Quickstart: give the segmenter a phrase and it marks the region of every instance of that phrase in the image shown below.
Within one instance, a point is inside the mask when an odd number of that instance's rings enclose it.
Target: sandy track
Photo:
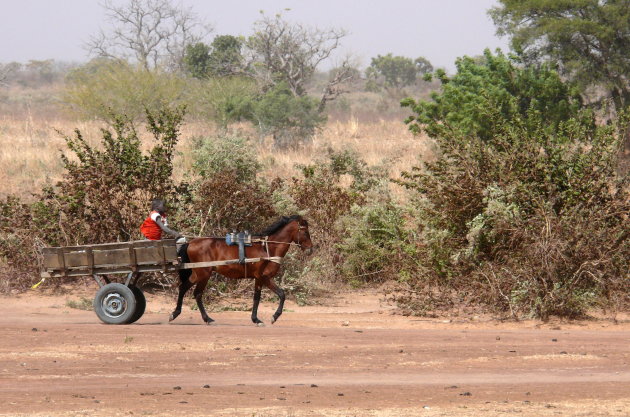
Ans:
[[[494,321],[430,320],[391,315],[391,307],[381,302],[376,294],[352,294],[330,306],[299,307],[289,302],[279,323],[260,328],[251,324],[248,312],[213,312],[217,325],[204,326],[197,312],[187,309],[172,325],[166,322],[172,299],[148,295],[147,313],[136,325],[114,326],[100,324],[93,312],[66,308],[66,300],[92,296],[91,292],[64,296],[32,295],[0,298],[0,415],[80,416],[131,415],[361,416],[538,415],[630,416],[630,323],[615,324],[605,321],[542,324],[537,322],[503,323]],[[260,315],[268,320],[276,305],[263,302]]]

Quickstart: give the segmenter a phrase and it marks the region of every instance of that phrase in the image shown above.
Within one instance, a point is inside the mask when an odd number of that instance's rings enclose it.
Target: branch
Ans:
[[[339,96],[349,91],[349,90],[343,88],[343,85],[348,82],[355,80],[358,72],[355,67],[350,64],[350,58],[346,58],[342,63],[340,67],[337,68],[333,78],[331,78],[325,88],[318,107],[319,112],[323,111],[327,102],[335,99]]]

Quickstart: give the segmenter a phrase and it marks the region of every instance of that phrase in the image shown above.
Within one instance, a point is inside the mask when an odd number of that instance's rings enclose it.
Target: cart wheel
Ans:
[[[100,288],[95,297],[93,304],[95,311],[100,320],[107,324],[125,324],[129,322],[136,311],[136,298],[132,290],[128,287],[119,283],[110,283]]]
[[[131,318],[127,323],[128,324],[134,323],[142,317],[145,311],[146,307],[146,299],[142,290],[134,285],[129,287],[132,291],[135,297],[136,301],[136,306],[135,311]]]

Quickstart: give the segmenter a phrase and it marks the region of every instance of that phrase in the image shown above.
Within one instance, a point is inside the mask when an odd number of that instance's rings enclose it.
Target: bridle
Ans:
[[[267,250],[268,253],[269,250],[267,244],[270,243],[284,244],[295,245],[301,248],[302,246],[300,239],[300,231],[303,230],[308,229],[308,226],[298,224],[298,227],[297,242],[292,241],[290,242],[273,241],[269,240],[269,236],[266,236],[262,239],[261,240],[265,246]]]
[[[297,242],[296,245],[301,248],[302,246],[300,242],[300,231],[303,230],[308,229],[308,227],[300,224],[298,224]]]

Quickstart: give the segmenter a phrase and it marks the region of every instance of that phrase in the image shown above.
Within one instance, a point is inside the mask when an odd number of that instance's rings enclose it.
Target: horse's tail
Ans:
[[[189,244],[185,243],[180,247],[178,251],[178,255],[181,259],[182,263],[189,263],[190,261],[187,251]],[[179,269],[178,272],[181,282],[185,282],[189,279],[192,274],[192,269]]]

